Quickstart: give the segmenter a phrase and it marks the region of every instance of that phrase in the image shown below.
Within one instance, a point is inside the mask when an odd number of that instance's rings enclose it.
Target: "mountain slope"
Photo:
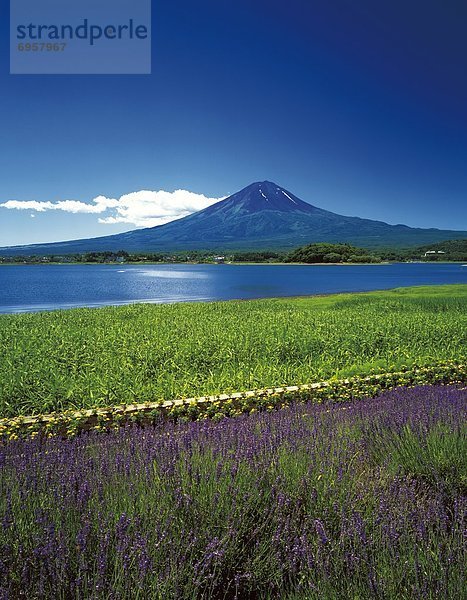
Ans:
[[[62,254],[79,253],[92,251],[167,252],[192,249],[207,250],[292,248],[308,243],[323,241],[336,242],[347,242],[367,247],[396,246],[407,247],[467,237],[467,231],[457,231],[411,228],[404,225],[390,225],[384,222],[339,215],[314,206],[303,201],[290,192],[271,182],[265,181],[252,184],[233,195],[201,211],[163,225],[110,236],[66,242],[0,248],[0,255]]]

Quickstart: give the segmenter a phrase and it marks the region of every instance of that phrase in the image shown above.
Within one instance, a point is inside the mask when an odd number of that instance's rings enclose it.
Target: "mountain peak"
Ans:
[[[265,180],[266,181],[261,181],[255,182],[251,184],[242,190],[242,191],[252,189],[252,190],[259,189],[266,190],[270,192],[271,192],[284,189],[282,187],[273,182]]]
[[[236,210],[242,210],[248,213],[263,211],[289,212],[291,211],[310,212],[316,210],[313,206],[301,200],[290,192],[273,182],[267,180],[255,182],[214,206],[226,208],[227,205],[231,204],[235,206]]]
[[[256,182],[250,185],[253,186],[257,186],[262,187],[260,186],[269,187],[280,188],[280,186],[279,186],[273,182],[267,180],[263,180],[265,181]]]

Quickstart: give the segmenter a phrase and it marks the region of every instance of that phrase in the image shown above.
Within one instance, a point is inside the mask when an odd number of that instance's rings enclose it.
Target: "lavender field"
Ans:
[[[128,427],[108,434],[88,433],[73,439],[24,440],[7,444],[0,449],[0,598],[190,599],[279,598],[289,599],[380,598],[388,599],[459,598],[463,597],[464,530],[466,513],[467,457],[465,426],[467,391],[452,387],[427,387],[399,388],[374,399],[348,405],[296,405],[284,410],[213,422],[161,423],[153,427]]]

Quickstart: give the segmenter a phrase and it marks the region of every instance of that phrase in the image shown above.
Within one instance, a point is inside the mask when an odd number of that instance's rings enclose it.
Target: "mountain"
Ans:
[[[0,255],[45,255],[126,250],[130,252],[169,252],[187,250],[214,250],[287,249],[314,242],[346,242],[370,248],[381,247],[408,247],[467,237],[467,231],[411,228],[404,225],[392,225],[379,221],[339,215],[312,205],[272,182],[266,181],[255,183],[201,211],[163,225],[110,236],[54,243],[0,248]]]

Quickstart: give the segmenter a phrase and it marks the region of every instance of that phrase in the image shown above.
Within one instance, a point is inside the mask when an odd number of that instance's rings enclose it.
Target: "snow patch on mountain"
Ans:
[[[288,198],[295,204],[297,204],[297,202],[292,198],[284,191],[282,189],[282,193]]]

